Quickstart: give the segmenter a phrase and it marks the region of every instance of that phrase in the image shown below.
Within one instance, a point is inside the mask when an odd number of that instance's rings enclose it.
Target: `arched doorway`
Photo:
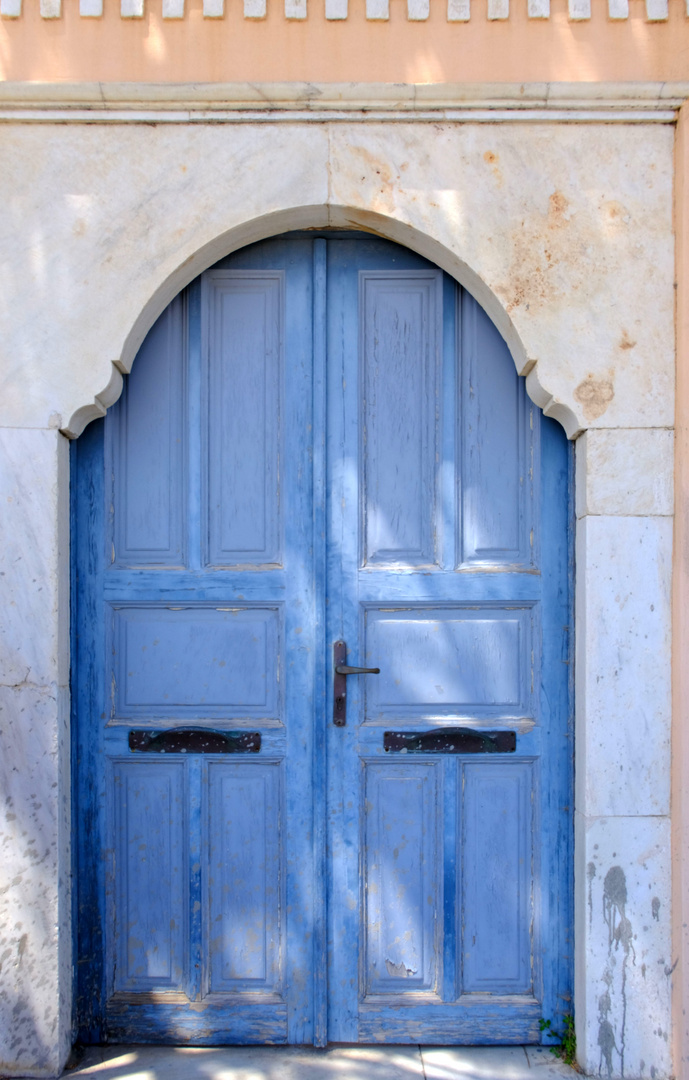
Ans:
[[[447,275],[407,249],[368,235],[325,231],[266,240],[221,261],[176,298],[149,332],[119,403],[75,444],[74,523],[78,809],[79,1035],[85,1041],[514,1043],[539,1041],[539,1018],[569,1012],[571,911],[570,452],[563,432],[530,402],[502,339],[478,304]],[[380,668],[379,673],[335,674],[337,666]]]

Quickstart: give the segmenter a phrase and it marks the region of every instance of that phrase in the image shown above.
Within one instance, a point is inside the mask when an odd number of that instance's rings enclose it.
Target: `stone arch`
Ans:
[[[519,374],[525,376],[528,395],[545,413],[561,423],[570,439],[579,434],[584,425],[569,404],[557,399],[540,381],[537,360],[529,356],[528,347],[505,306],[479,273],[455,251],[428,232],[423,232],[398,218],[380,212],[343,206],[326,205],[295,207],[255,217],[221,234],[187,257],[166,277],[157,283],[124,335],[119,358],[112,361],[111,376],[106,386],[95,395],[92,402],[78,407],[61,431],[70,438],[78,437],[88,423],[102,415],[121,396],[123,375],[129,373],[146,334],[174,296],[206,269],[223,257],[242,247],[295,229],[352,228],[375,234],[410,248],[450,274],[479,302],[496,326],[507,344]]]

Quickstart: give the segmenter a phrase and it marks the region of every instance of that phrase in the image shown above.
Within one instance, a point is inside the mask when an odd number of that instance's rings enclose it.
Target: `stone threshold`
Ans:
[[[492,1047],[349,1046],[335,1045],[322,1050],[309,1047],[224,1047],[216,1048],[141,1046],[87,1047],[76,1067],[63,1072],[63,1080],[91,1077],[95,1080],[569,1080],[581,1075],[565,1065],[545,1047],[533,1046]]]

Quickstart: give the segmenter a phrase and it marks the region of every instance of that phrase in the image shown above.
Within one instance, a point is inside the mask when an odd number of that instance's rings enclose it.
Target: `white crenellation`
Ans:
[[[470,0],[448,0],[447,9],[447,20],[451,22],[465,22],[470,20]]]
[[[471,15],[471,0],[447,0],[447,22],[469,22]],[[650,22],[667,21],[669,17],[669,0],[645,0],[646,19]],[[407,18],[411,21],[426,21],[430,16],[430,0],[407,0]],[[591,20],[591,0],[568,0],[568,16],[571,21]],[[342,21],[348,18],[348,0],[325,0],[325,17],[331,21]],[[366,19],[371,20],[389,20],[389,0],[366,0]],[[165,20],[185,19],[185,0],[162,0],[162,15]],[[284,16],[291,20],[305,20],[307,16],[307,0],[284,0]],[[243,0],[243,14],[246,19],[265,19],[267,12],[267,0]],[[487,18],[491,21],[509,19],[509,0],[487,0]],[[144,0],[120,0],[121,17],[127,19],[144,18]],[[550,18],[550,0],[527,0],[528,18],[537,20]],[[629,19],[629,0],[608,0],[608,16],[615,21]],[[90,18],[103,16],[103,0],[79,0],[79,15]],[[22,12],[22,0],[0,0],[0,16],[7,18],[19,18]],[[40,0],[40,15],[46,19],[60,18],[62,0]],[[206,19],[222,18],[224,14],[224,0],[203,0],[203,14]],[[689,0],[685,0],[685,12],[689,18]]]
[[[0,16],[8,18],[17,18],[21,16],[21,0],[0,0]]]

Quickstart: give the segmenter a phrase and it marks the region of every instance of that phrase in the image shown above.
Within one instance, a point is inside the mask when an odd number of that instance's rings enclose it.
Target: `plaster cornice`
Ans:
[[[689,97],[689,83],[632,82],[622,83],[470,83],[446,84],[328,83],[201,83],[171,84],[139,83],[64,83],[0,82],[0,122],[132,123],[253,122],[272,120],[332,122],[353,120],[483,122],[510,120],[584,122],[675,122],[677,111]]]

